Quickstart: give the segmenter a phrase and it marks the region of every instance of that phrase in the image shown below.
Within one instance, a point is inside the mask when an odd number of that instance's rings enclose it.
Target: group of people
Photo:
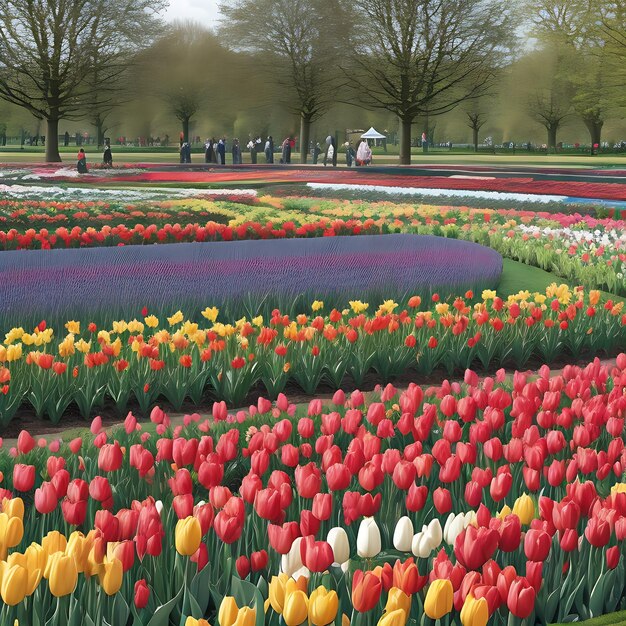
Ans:
[[[77,155],[77,170],[79,174],[84,174],[88,173],[86,152],[81,146]],[[105,140],[103,151],[103,165],[109,168],[113,167],[113,161],[110,141],[107,137]]]

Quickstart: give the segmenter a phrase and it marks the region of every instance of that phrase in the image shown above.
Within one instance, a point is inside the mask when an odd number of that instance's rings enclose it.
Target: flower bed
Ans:
[[[239,405],[258,383],[274,398],[292,380],[312,394],[323,380],[338,389],[348,375],[359,386],[368,372],[375,371],[383,382],[411,370],[425,375],[442,366],[451,374],[476,362],[491,368],[512,364],[523,368],[534,355],[547,363],[562,355],[608,352],[626,341],[626,319],[622,303],[602,302],[598,291],[569,290],[565,285],[551,285],[544,294],[521,293],[504,301],[488,290],[474,303],[471,292],[453,301],[430,303],[426,310],[420,310],[420,297],[409,298],[405,310],[389,299],[377,309],[356,300],[343,312],[314,301],[311,312],[290,315],[275,309],[269,317],[231,318],[228,323],[217,322],[219,310],[207,307],[202,313],[203,322],[185,320],[180,310],[164,320],[144,310],[144,317],[100,326],[89,320],[73,321],[55,329],[42,322],[31,332],[19,327],[8,330],[0,350],[0,416],[6,425],[24,403],[31,404],[37,415],[58,422],[72,402],[85,418],[108,400],[122,413],[134,397],[144,413],[161,396],[179,409],[187,397],[198,406],[206,394]]]
[[[502,259],[497,252],[473,243],[428,236],[395,234],[354,237],[315,238],[302,241],[288,240],[215,243],[172,244],[149,247],[99,248],[81,250],[23,251],[1,253],[0,292],[4,319],[19,321],[25,309],[31,316],[52,318],[69,315],[93,317],[108,309],[118,314],[140,310],[141,306],[170,308],[184,302],[190,310],[210,301],[220,306],[267,300],[272,307],[307,294],[315,298],[336,298],[345,306],[348,300],[342,294],[359,293],[368,298],[386,298],[409,292],[429,296],[436,291],[448,294],[497,286],[502,270]]]
[[[447,382],[424,390],[415,384],[400,392],[389,385],[372,399],[339,391],[327,405],[314,399],[303,412],[281,395],[275,404],[262,399],[247,412],[230,413],[224,403],[216,403],[209,418],[189,414],[175,427],[159,407],[151,411],[151,425],[142,425],[129,413],[122,428],[106,433],[96,417],[89,434],[67,441],[38,442],[22,431],[14,450],[0,453],[0,466],[4,475],[0,519],[3,622],[34,615],[50,626],[83,623],[204,625],[204,618],[220,626],[278,625],[280,617],[287,626],[367,623],[387,626],[432,620],[460,624],[538,624],[585,619],[624,607],[624,541],[626,537],[626,485],[620,481],[626,464],[623,435],[626,389],[626,357],[621,354],[613,368],[595,362],[584,368],[567,366],[559,374],[542,367],[537,377],[518,372],[510,380],[501,373],[483,380],[468,370],[462,384]]]

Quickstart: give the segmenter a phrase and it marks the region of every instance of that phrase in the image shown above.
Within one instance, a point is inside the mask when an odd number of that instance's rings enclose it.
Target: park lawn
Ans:
[[[579,623],[585,626],[622,626],[626,625],[626,611],[619,612],[608,614],[587,620],[580,622]],[[565,624],[552,624],[549,626],[567,626]],[[571,626],[571,622],[567,625]]]
[[[474,154],[466,152],[456,152],[445,149],[433,149],[426,155],[418,148],[413,148],[412,165],[419,165],[500,165],[603,168],[607,167],[626,167],[626,155],[603,155],[594,157],[581,155],[537,155],[521,152],[517,154]],[[176,148],[163,149],[127,148],[112,146],[114,163],[156,163],[173,164],[178,163],[178,152]],[[23,150],[11,148],[0,151],[0,163],[26,163],[39,164],[43,163],[43,147],[28,147]],[[387,154],[379,148],[374,150],[374,164],[379,165],[397,164],[397,156],[392,145]],[[75,147],[61,147],[60,151],[65,164],[73,163],[73,156],[76,151]],[[99,161],[101,153],[95,146],[86,146],[88,161]],[[199,148],[192,152],[193,163],[203,163],[203,152]],[[299,164],[299,155],[295,152],[291,157],[294,164]],[[346,167],[342,153],[337,161],[339,166]],[[249,163],[249,155],[244,151],[243,156],[244,163]],[[260,155],[260,165],[265,161]]]

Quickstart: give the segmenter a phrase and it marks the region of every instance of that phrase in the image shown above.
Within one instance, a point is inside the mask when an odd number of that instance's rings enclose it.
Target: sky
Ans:
[[[166,21],[193,19],[208,27],[212,27],[217,24],[218,14],[218,0],[170,0],[169,7],[165,14]]]

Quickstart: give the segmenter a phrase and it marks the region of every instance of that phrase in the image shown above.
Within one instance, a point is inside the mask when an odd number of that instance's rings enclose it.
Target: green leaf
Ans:
[[[192,580],[189,588],[190,596],[192,596],[201,610],[202,615],[206,612],[210,599],[210,593],[209,584],[211,572],[210,565],[207,564],[201,571],[196,574]]]
[[[183,593],[183,588],[181,588],[175,597],[170,600],[156,609],[152,617],[146,626],[169,626],[169,618],[174,608],[178,603]]]

